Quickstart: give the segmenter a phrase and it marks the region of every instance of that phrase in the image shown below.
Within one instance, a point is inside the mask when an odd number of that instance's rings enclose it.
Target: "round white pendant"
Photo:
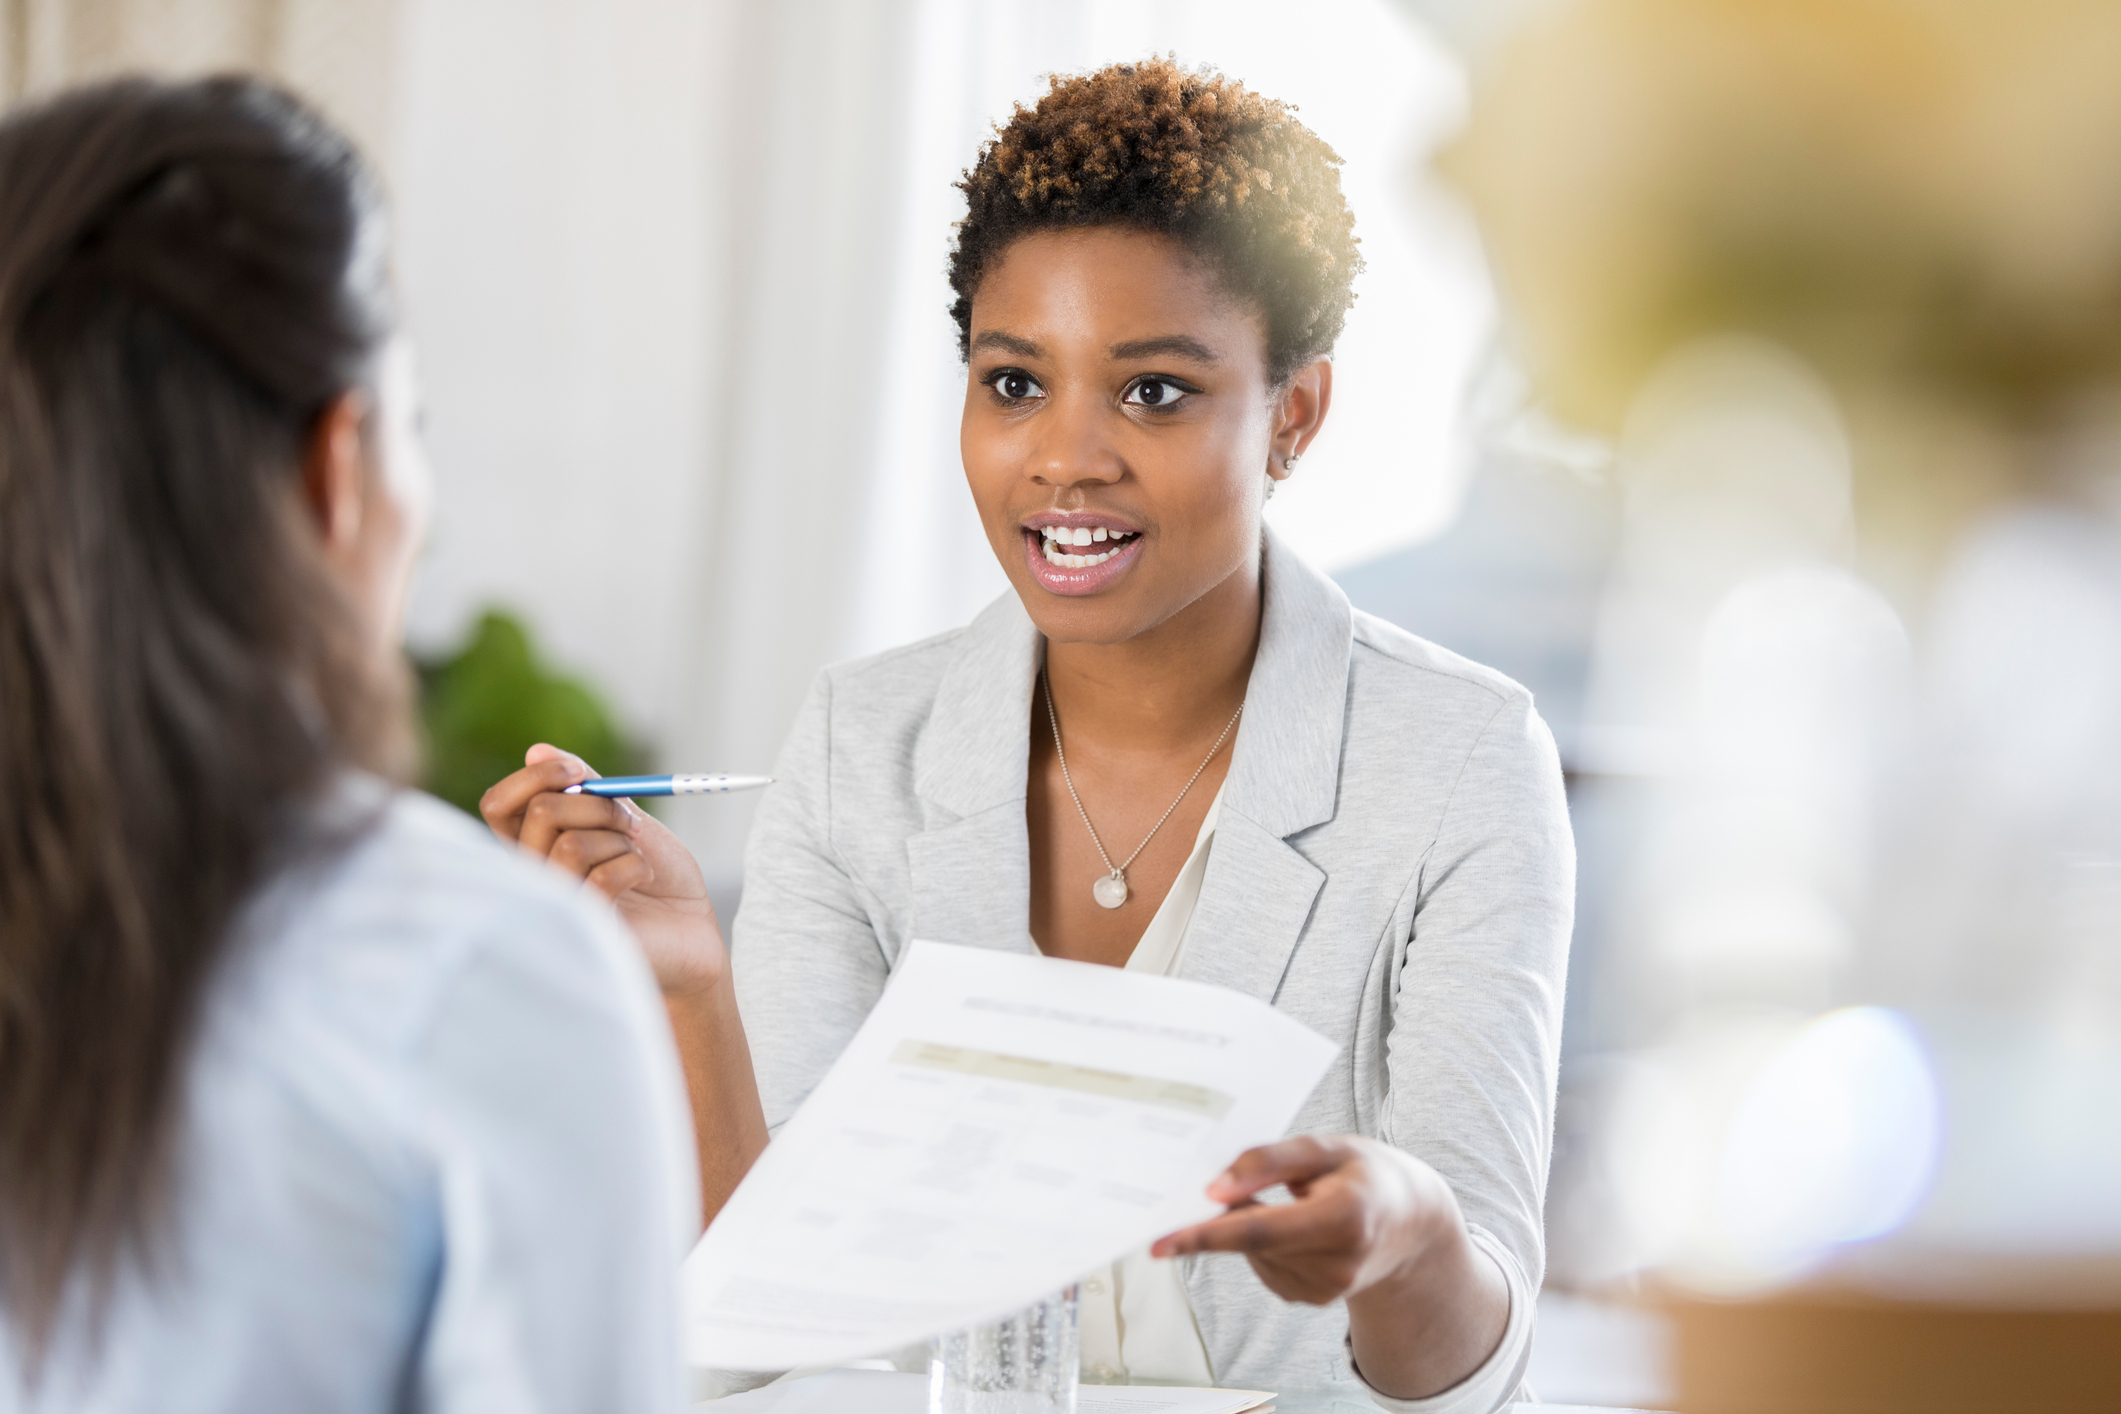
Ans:
[[[1117,909],[1127,901],[1129,890],[1123,876],[1116,872],[1097,880],[1093,886],[1093,893],[1097,903],[1107,909]]]

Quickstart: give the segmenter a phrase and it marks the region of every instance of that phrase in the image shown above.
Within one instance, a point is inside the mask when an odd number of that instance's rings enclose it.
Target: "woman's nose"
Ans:
[[[1045,418],[1027,468],[1033,481],[1062,488],[1083,484],[1105,484],[1119,480],[1125,465],[1103,430],[1095,409],[1058,406]]]

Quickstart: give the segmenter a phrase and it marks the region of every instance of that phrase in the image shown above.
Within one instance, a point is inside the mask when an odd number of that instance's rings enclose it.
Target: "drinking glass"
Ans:
[[[949,1332],[935,1340],[931,1357],[929,1414],[1074,1414],[1077,1400],[1079,1350],[1077,1288],[1072,1285],[1002,1320]]]

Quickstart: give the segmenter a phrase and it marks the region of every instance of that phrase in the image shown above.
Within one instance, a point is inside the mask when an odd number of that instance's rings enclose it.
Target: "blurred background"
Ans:
[[[962,384],[943,266],[961,200],[952,185],[997,120],[1044,89],[1044,76],[1162,51],[1218,66],[1292,103],[1341,152],[1370,267],[1343,346],[1334,417],[1309,474],[1274,503],[1277,524],[1323,566],[1349,567],[1434,535],[1452,520],[1467,482],[1463,395],[1493,339],[1492,303],[1469,218],[1423,171],[1427,154],[1464,119],[1467,80],[1461,59],[1395,0],[1337,0],[1292,27],[1284,7],[1259,0],[1163,0],[1007,6],[936,0],[4,0],[5,71],[14,94],[118,68],[260,67],[304,90],[353,131],[387,174],[394,200],[399,280],[421,360],[441,503],[410,613],[413,649],[430,660],[455,654],[490,607],[528,628],[541,670],[593,685],[621,735],[663,767],[765,771],[816,668],[960,625],[1006,585],[979,535],[955,449]],[[720,891],[735,889],[751,798],[673,807]]]
[[[1334,417],[1269,518],[1361,606],[1525,681],[1557,733],[1578,833],[1580,876],[1535,1385],[1547,1399],[1737,1410],[2036,1407],[2121,1393],[2121,774],[2121,6],[2105,0],[1089,0],[1022,6],[919,0],[0,0],[0,77],[10,98],[115,69],[261,68],[307,92],[364,142],[394,193],[399,281],[422,363],[441,500],[411,610],[438,792],[464,803],[546,737],[613,769],[764,770],[817,667],[958,625],[1004,588],[964,492],[955,444],[962,387],[943,271],[961,172],[994,124],[1055,74],[1167,51],[1290,102],[1340,154],[1368,265],[1337,359]],[[752,800],[672,806],[728,916]]]

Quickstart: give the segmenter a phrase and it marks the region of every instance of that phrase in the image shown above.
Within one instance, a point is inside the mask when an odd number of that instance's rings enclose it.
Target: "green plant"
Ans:
[[[542,740],[577,754],[605,775],[630,774],[646,769],[647,751],[619,728],[611,712],[592,688],[541,663],[527,629],[515,617],[494,609],[482,614],[464,648],[448,659],[415,660],[422,689],[421,713],[426,745],[426,789],[474,815],[484,790],[522,765],[527,747]]]

